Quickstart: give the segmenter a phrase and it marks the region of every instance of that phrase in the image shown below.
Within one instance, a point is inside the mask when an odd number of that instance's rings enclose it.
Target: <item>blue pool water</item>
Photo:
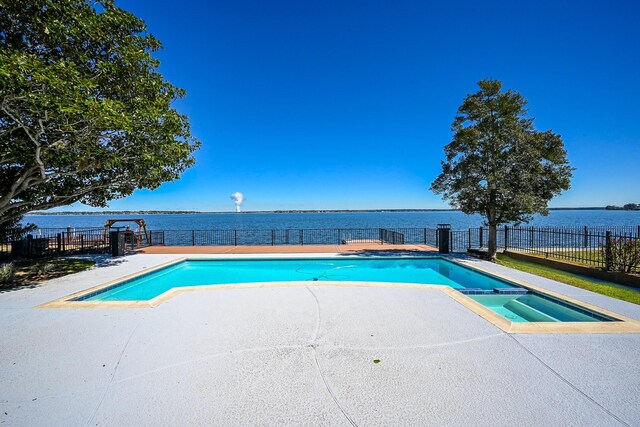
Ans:
[[[82,299],[86,300],[116,301],[127,300],[149,300],[175,287],[261,282],[302,281],[348,281],[409,283],[443,285],[458,289],[474,288],[491,291],[495,288],[509,288],[513,285],[439,258],[371,259],[322,259],[250,260],[188,260],[117,285],[104,291]]]
[[[533,292],[522,295],[470,295],[469,297],[475,300],[481,304],[504,317],[512,322],[591,322],[598,321],[603,322],[616,320],[607,316],[601,315],[565,302],[539,294]]]
[[[222,284],[234,284],[259,282],[320,281],[389,282],[449,286],[467,295],[481,304],[513,322],[564,322],[607,321],[616,320],[557,299],[528,290],[506,281],[440,258],[316,259],[222,260],[187,260],[114,285],[75,299],[85,301],[131,301],[150,300],[173,288]]]

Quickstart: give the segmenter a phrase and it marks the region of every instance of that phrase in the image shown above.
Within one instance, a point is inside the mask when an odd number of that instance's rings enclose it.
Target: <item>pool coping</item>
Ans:
[[[35,308],[154,308],[184,292],[250,288],[281,287],[326,286],[408,288],[438,291],[443,293],[500,329],[507,333],[525,334],[534,333],[640,333],[640,321],[538,286],[471,264],[462,260],[439,254],[431,258],[441,258],[458,265],[517,285],[538,293],[570,303],[604,316],[617,319],[609,322],[512,322],[464,294],[447,285],[402,283],[398,282],[323,281],[311,282],[307,281],[257,282],[235,284],[218,284],[191,286],[172,288],[149,300],[109,301],[84,301],[76,299],[87,295],[186,261],[220,260],[229,258],[206,257],[200,258],[181,257],[71,294],[37,306]],[[363,259],[355,255],[339,258],[342,259]],[[394,258],[429,258],[429,257],[399,257]],[[314,255],[313,259],[324,259]],[[335,257],[323,257],[327,259],[335,259]],[[258,258],[241,258],[245,260]]]

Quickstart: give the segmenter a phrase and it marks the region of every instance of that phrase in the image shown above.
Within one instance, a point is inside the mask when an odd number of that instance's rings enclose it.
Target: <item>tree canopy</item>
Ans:
[[[0,0],[0,223],[13,220],[32,210],[42,210],[79,201],[92,206],[104,207],[109,200],[124,197],[141,188],[155,189],[163,182],[174,180],[194,162],[193,153],[200,144],[191,133],[188,118],[172,108],[172,102],[184,96],[185,92],[169,83],[158,71],[159,61],[151,55],[161,47],[161,43],[148,32],[144,22],[130,13],[119,8],[110,0]]]
[[[431,190],[444,196],[453,206],[468,214],[478,213],[484,216],[490,228],[489,245],[490,256],[494,258],[496,249],[495,228],[500,224],[528,222],[535,213],[548,214],[547,204],[553,197],[570,188],[573,167],[569,165],[562,138],[551,131],[536,131],[533,125],[534,119],[527,116],[526,101],[522,95],[512,90],[502,92],[502,83],[495,80],[483,80],[478,83],[480,91],[467,95],[459,109],[452,125],[453,139],[445,148],[445,160],[441,162],[443,172],[431,183]]]

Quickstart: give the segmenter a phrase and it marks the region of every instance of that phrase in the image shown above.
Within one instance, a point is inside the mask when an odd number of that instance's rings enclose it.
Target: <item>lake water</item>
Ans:
[[[260,213],[186,214],[128,215],[93,215],[25,216],[25,222],[36,224],[41,228],[84,227],[102,227],[107,219],[130,218],[144,218],[150,230],[233,229],[272,229],[301,228],[305,229],[326,228],[434,228],[440,223],[450,223],[453,229],[461,230],[482,225],[482,217],[478,215],[466,215],[460,212],[448,211],[444,212],[362,212],[340,213]],[[547,216],[536,216],[530,225],[539,226],[640,226],[640,211],[574,210],[553,211]]]

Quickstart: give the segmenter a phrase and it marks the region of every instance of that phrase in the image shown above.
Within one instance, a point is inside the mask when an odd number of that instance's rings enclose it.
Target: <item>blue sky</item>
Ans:
[[[538,1],[534,2],[320,1],[192,1],[122,0],[115,3],[145,20],[151,32],[165,44],[158,56],[165,78],[187,91],[187,97],[175,106],[190,117],[193,132],[203,143],[195,165],[179,181],[111,203],[110,209],[181,209],[228,212],[234,208],[229,195],[237,190],[245,194],[244,210],[293,209],[438,208],[448,206],[429,190],[429,183],[438,175],[444,146],[451,140],[450,124],[465,95],[476,91],[476,81],[485,78],[501,79],[506,87],[520,91],[529,101],[530,112],[539,130],[551,129],[563,136],[575,173],[571,190],[551,202],[551,207],[594,206],[640,202],[640,83],[640,26],[640,3],[634,1],[594,2]],[[65,210],[85,209],[77,205]]]

